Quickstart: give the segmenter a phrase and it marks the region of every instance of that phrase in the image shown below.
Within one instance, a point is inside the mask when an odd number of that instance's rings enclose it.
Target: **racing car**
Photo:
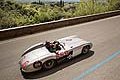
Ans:
[[[92,47],[92,43],[88,41],[83,40],[76,36],[70,36],[68,37],[63,38],[53,41],[47,41],[40,43],[36,44],[32,46],[26,50],[24,52],[21,56],[20,60],[19,61],[21,71],[26,73],[31,72],[37,71],[42,69],[46,69],[47,70],[52,68],[60,61],[58,60],[67,59],[71,59],[76,56],[80,54],[87,54],[90,50]]]

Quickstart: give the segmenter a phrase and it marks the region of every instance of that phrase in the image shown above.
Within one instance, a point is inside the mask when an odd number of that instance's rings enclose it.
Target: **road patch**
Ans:
[[[114,58],[120,55],[120,51],[119,51],[115,53],[114,53],[106,58],[102,61],[95,65],[91,67],[85,71],[77,77],[72,80],[81,80],[86,76],[93,72],[105,64],[109,62]]]

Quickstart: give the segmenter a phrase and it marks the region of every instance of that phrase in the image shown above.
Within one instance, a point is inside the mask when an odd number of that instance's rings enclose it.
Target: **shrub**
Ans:
[[[47,4],[44,3],[39,0],[39,2],[35,2],[31,4],[23,3],[18,3],[4,0],[0,0],[0,29],[8,28],[13,27],[27,25],[31,24],[40,23],[56,20],[58,20],[64,18],[69,18],[78,16],[89,15],[98,13],[105,12],[113,10],[117,10],[120,9],[120,1],[118,0],[106,0],[105,2],[101,2],[97,0],[90,0],[84,1],[86,0],[80,0],[80,2],[78,3],[64,3],[63,0],[60,0],[60,2]]]

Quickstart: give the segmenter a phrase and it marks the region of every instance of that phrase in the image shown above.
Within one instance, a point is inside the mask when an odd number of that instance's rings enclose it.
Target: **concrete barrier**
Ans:
[[[41,32],[44,31],[58,28],[63,27],[70,26],[68,25],[73,25],[86,22],[96,20],[105,18],[113,16],[120,15],[120,10],[116,10],[118,11],[112,11],[104,13],[90,15],[78,17],[66,19],[55,21],[54,21],[43,23],[31,25],[18,27],[6,29],[0,30],[0,40],[3,40],[17,37],[25,35],[32,34],[37,32]]]

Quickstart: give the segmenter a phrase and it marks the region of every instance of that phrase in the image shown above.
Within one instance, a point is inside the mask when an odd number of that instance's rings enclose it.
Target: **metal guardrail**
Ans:
[[[86,22],[96,20],[105,18],[113,16],[120,15],[120,10],[116,10],[118,11],[113,11],[102,13],[90,15],[78,17],[73,18],[65,19],[54,21],[43,23],[30,25],[24,26],[19,27],[11,28],[0,30],[0,40],[3,40],[17,37],[30,34],[34,34],[33,33],[45,31],[58,28],[68,26],[77,24]]]

